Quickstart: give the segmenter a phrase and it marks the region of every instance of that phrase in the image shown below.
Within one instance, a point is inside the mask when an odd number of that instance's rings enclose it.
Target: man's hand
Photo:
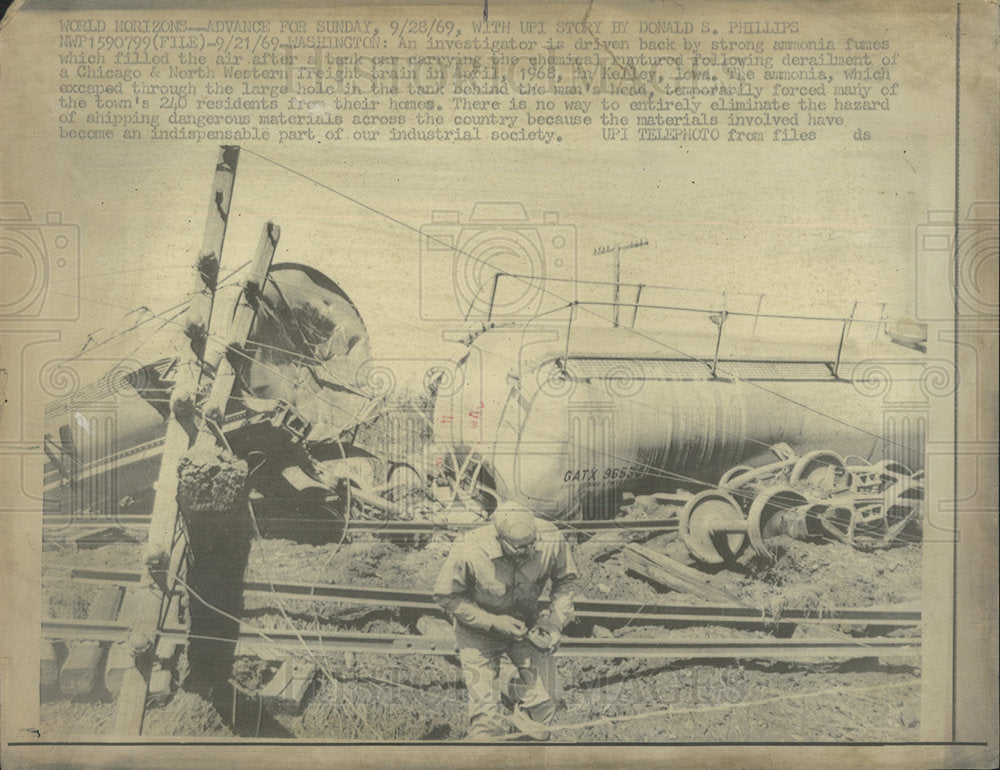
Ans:
[[[494,630],[503,635],[518,640],[523,639],[527,632],[527,626],[521,621],[513,617],[505,615],[500,615],[492,624]]]
[[[528,631],[528,641],[541,651],[550,653],[555,651],[561,642],[562,634],[557,630],[553,630],[541,625],[537,625]]]

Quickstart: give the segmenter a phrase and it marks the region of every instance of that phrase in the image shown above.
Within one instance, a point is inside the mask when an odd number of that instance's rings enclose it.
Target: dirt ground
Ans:
[[[852,661],[804,663],[765,661],[560,658],[558,664],[562,702],[552,740],[581,741],[910,741],[919,739],[920,658],[878,661],[859,647],[859,657]],[[316,664],[318,672],[299,710],[265,706],[256,695],[278,665],[272,661],[238,660],[232,674],[242,689],[229,709],[211,705],[189,681],[166,705],[148,709],[144,735],[278,737],[323,740],[459,740],[467,732],[465,693],[456,659],[442,656],[392,656],[346,653],[314,659],[305,649],[300,657]],[[727,591],[745,603],[777,616],[785,609],[807,610],[819,616],[833,607],[867,607],[919,603],[922,551],[914,544],[864,554],[840,543],[810,544],[784,538],[771,542],[781,555],[773,566],[746,555],[735,568],[705,572],[712,585]],[[451,544],[449,537],[437,536],[419,544],[351,534],[343,545],[311,546],[284,540],[255,540],[249,549],[247,580],[349,584],[429,591]],[[263,629],[286,626],[286,615],[302,628],[415,634],[419,612],[295,600],[283,602],[260,594],[247,598],[243,618]],[[585,539],[574,546],[583,597],[638,602],[700,603],[696,597],[668,590],[628,571],[619,549],[636,536],[616,531]],[[44,600],[52,617],[85,617],[95,586],[66,579],[69,566],[137,571],[141,546],[119,543],[93,549],[45,551]],[[107,735],[114,718],[114,699],[106,693],[69,700],[49,691],[41,699],[42,739]],[[709,626],[666,629],[631,625],[605,633],[621,636],[678,636],[709,639],[766,634]],[[693,565],[675,534],[642,539],[644,546]],[[795,633],[832,635],[837,629],[810,629],[805,622]],[[569,635],[584,635],[592,631],[578,622],[567,629]],[[631,515],[665,515],[667,508],[653,512],[631,511]]]

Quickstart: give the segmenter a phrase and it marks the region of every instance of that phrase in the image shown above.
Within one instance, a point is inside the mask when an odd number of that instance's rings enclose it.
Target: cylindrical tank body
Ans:
[[[838,345],[818,347],[787,340],[730,340],[716,361],[713,355],[718,339],[711,334],[673,339],[669,345],[623,329],[574,331],[570,338],[537,330],[496,329],[483,333],[468,346],[455,387],[438,395],[435,412],[437,454],[452,450],[460,465],[471,456],[470,469],[482,460],[485,480],[502,499],[514,500],[552,516],[612,517],[620,492],[698,489],[716,483],[722,473],[738,463],[761,464],[777,459],[768,447],[784,442],[799,454],[821,448],[870,460],[893,459],[915,468],[923,465],[923,418],[910,414],[902,432],[887,418],[883,385],[888,381],[895,390],[917,391],[926,377],[923,353],[880,339],[861,344],[851,339],[837,351]]]
[[[105,526],[115,524],[121,516],[145,516],[151,511],[153,496],[152,484],[158,473],[163,444],[164,422],[169,400],[169,385],[161,378],[173,368],[173,359],[162,359],[154,363],[133,369],[127,360],[94,382],[75,389],[65,397],[47,406],[45,446],[47,461],[44,467],[44,511],[48,517],[68,517],[64,519],[49,518],[49,524],[83,520]],[[66,360],[62,366],[66,372],[85,372],[88,368],[86,359]],[[98,365],[112,359],[97,359]]]
[[[98,524],[113,524],[120,516],[148,516],[153,504],[178,354],[176,326],[164,324],[155,333],[142,326],[111,340],[92,359],[87,353],[65,360],[52,377],[72,383],[64,396],[46,407],[44,508],[49,517],[88,517]],[[303,264],[287,263],[272,266],[246,350],[254,357],[242,373],[240,385],[227,407],[230,417],[266,410],[282,401],[292,407],[308,428],[311,442],[337,439],[342,431],[353,426],[368,400],[359,393],[358,367],[369,358],[369,342],[364,323],[350,298],[327,276]],[[131,357],[115,358],[116,350],[140,350],[167,355],[151,365]],[[281,457],[280,445],[256,447]]]

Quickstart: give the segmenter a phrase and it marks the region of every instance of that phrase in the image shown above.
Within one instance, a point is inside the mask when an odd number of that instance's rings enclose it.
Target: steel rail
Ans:
[[[790,610],[769,618],[762,610],[738,605],[638,603],[609,600],[583,600],[574,601],[576,618],[590,621],[632,621],[641,623],[702,622],[717,624],[750,624],[771,626],[798,620],[830,625],[865,624],[896,626],[911,626],[921,623],[921,612],[912,610],[875,610],[863,608],[838,608],[827,611],[821,618],[800,610]],[[247,582],[243,586],[246,593],[275,596],[282,599],[319,600],[363,604],[379,604],[433,610],[441,610],[430,593],[399,589],[318,584]]]
[[[763,610],[739,605],[660,603],[640,603],[605,600],[580,599],[575,602],[575,613],[578,619],[601,622],[615,621],[654,624],[678,622],[698,622],[714,624],[751,624],[762,627],[799,622],[824,625],[849,625],[912,626],[921,624],[922,615],[919,610],[884,608],[831,608],[818,617],[802,610],[786,610],[775,616],[769,616]],[[441,611],[431,593],[405,589],[313,583],[271,583],[259,581],[248,581],[243,584],[245,594],[272,596],[277,599],[317,601],[382,606],[386,605],[436,611]],[[140,581],[141,573],[82,569],[70,569],[69,578],[85,582],[130,584]]]
[[[348,519],[345,524],[348,531],[377,532],[403,535],[433,533],[448,531],[462,532],[482,526],[485,522],[452,523],[446,522],[416,522]],[[621,530],[626,531],[677,531],[677,518],[659,518],[655,519],[599,520],[584,521],[568,520],[551,520],[559,529],[567,531],[594,532]],[[60,522],[56,516],[46,516],[43,522],[43,531],[85,528],[101,529],[120,528],[141,529],[149,525],[149,516],[128,516],[103,520],[75,520],[69,515],[65,515],[67,522]],[[269,527],[317,525],[316,526],[341,527],[345,522],[330,519],[286,518],[265,518],[260,521]]]
[[[41,637],[48,640],[73,641],[126,642],[132,630],[131,624],[120,621],[98,621],[87,619],[45,619],[41,625]],[[157,631],[157,636],[182,643],[187,643],[189,634],[186,629],[169,627]]]
[[[726,640],[664,637],[626,638],[581,638],[565,637],[555,655],[571,657],[713,658],[773,658],[803,660],[868,657],[904,657],[919,654],[922,645],[920,638],[851,640],[846,638],[823,639],[744,639]],[[418,654],[455,655],[458,651],[453,639],[401,634],[377,634],[357,632],[273,629],[262,631],[243,624],[236,637],[236,655],[278,660],[294,653],[322,654],[341,651],[388,654]],[[83,620],[47,620],[42,622],[42,637],[51,640],[81,640],[119,642],[127,640],[130,629],[126,623]],[[167,627],[160,632],[160,637],[181,641],[187,638],[186,630]]]
[[[920,639],[874,639],[858,642],[842,639],[780,639],[712,640],[688,638],[579,638],[565,637],[555,654],[568,657],[643,657],[696,658],[781,658],[804,659],[912,656],[920,651]],[[261,638],[259,634],[241,629],[236,653],[266,658],[276,655],[279,659],[297,651],[303,652],[303,641],[311,652],[351,651],[390,654],[426,654],[453,655],[458,653],[454,640],[411,635],[341,632],[291,631],[267,632],[270,641]]]

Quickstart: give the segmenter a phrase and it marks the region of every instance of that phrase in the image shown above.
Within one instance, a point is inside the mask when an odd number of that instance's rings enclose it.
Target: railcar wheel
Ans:
[[[720,564],[735,560],[745,547],[747,540],[745,532],[733,532],[732,529],[745,529],[745,520],[740,506],[731,495],[721,490],[706,490],[691,498],[682,509],[679,519],[679,527],[682,539],[691,554],[700,561],[707,564]]]
[[[776,536],[787,533],[789,525],[788,519],[798,514],[797,508],[808,504],[806,497],[796,490],[786,487],[776,487],[765,490],[756,498],[751,506],[747,519],[748,534],[751,545],[756,553],[772,561],[776,560],[775,556],[768,546],[766,541]]]
[[[798,460],[792,469],[789,479],[792,484],[801,483],[825,492],[834,493],[847,488],[851,479],[845,461],[835,452],[823,450],[817,450],[808,453]]]
[[[719,481],[719,487],[725,489],[736,489],[743,485],[736,483],[739,478],[745,474],[753,470],[751,466],[743,465],[737,465],[726,471],[721,477]]]

